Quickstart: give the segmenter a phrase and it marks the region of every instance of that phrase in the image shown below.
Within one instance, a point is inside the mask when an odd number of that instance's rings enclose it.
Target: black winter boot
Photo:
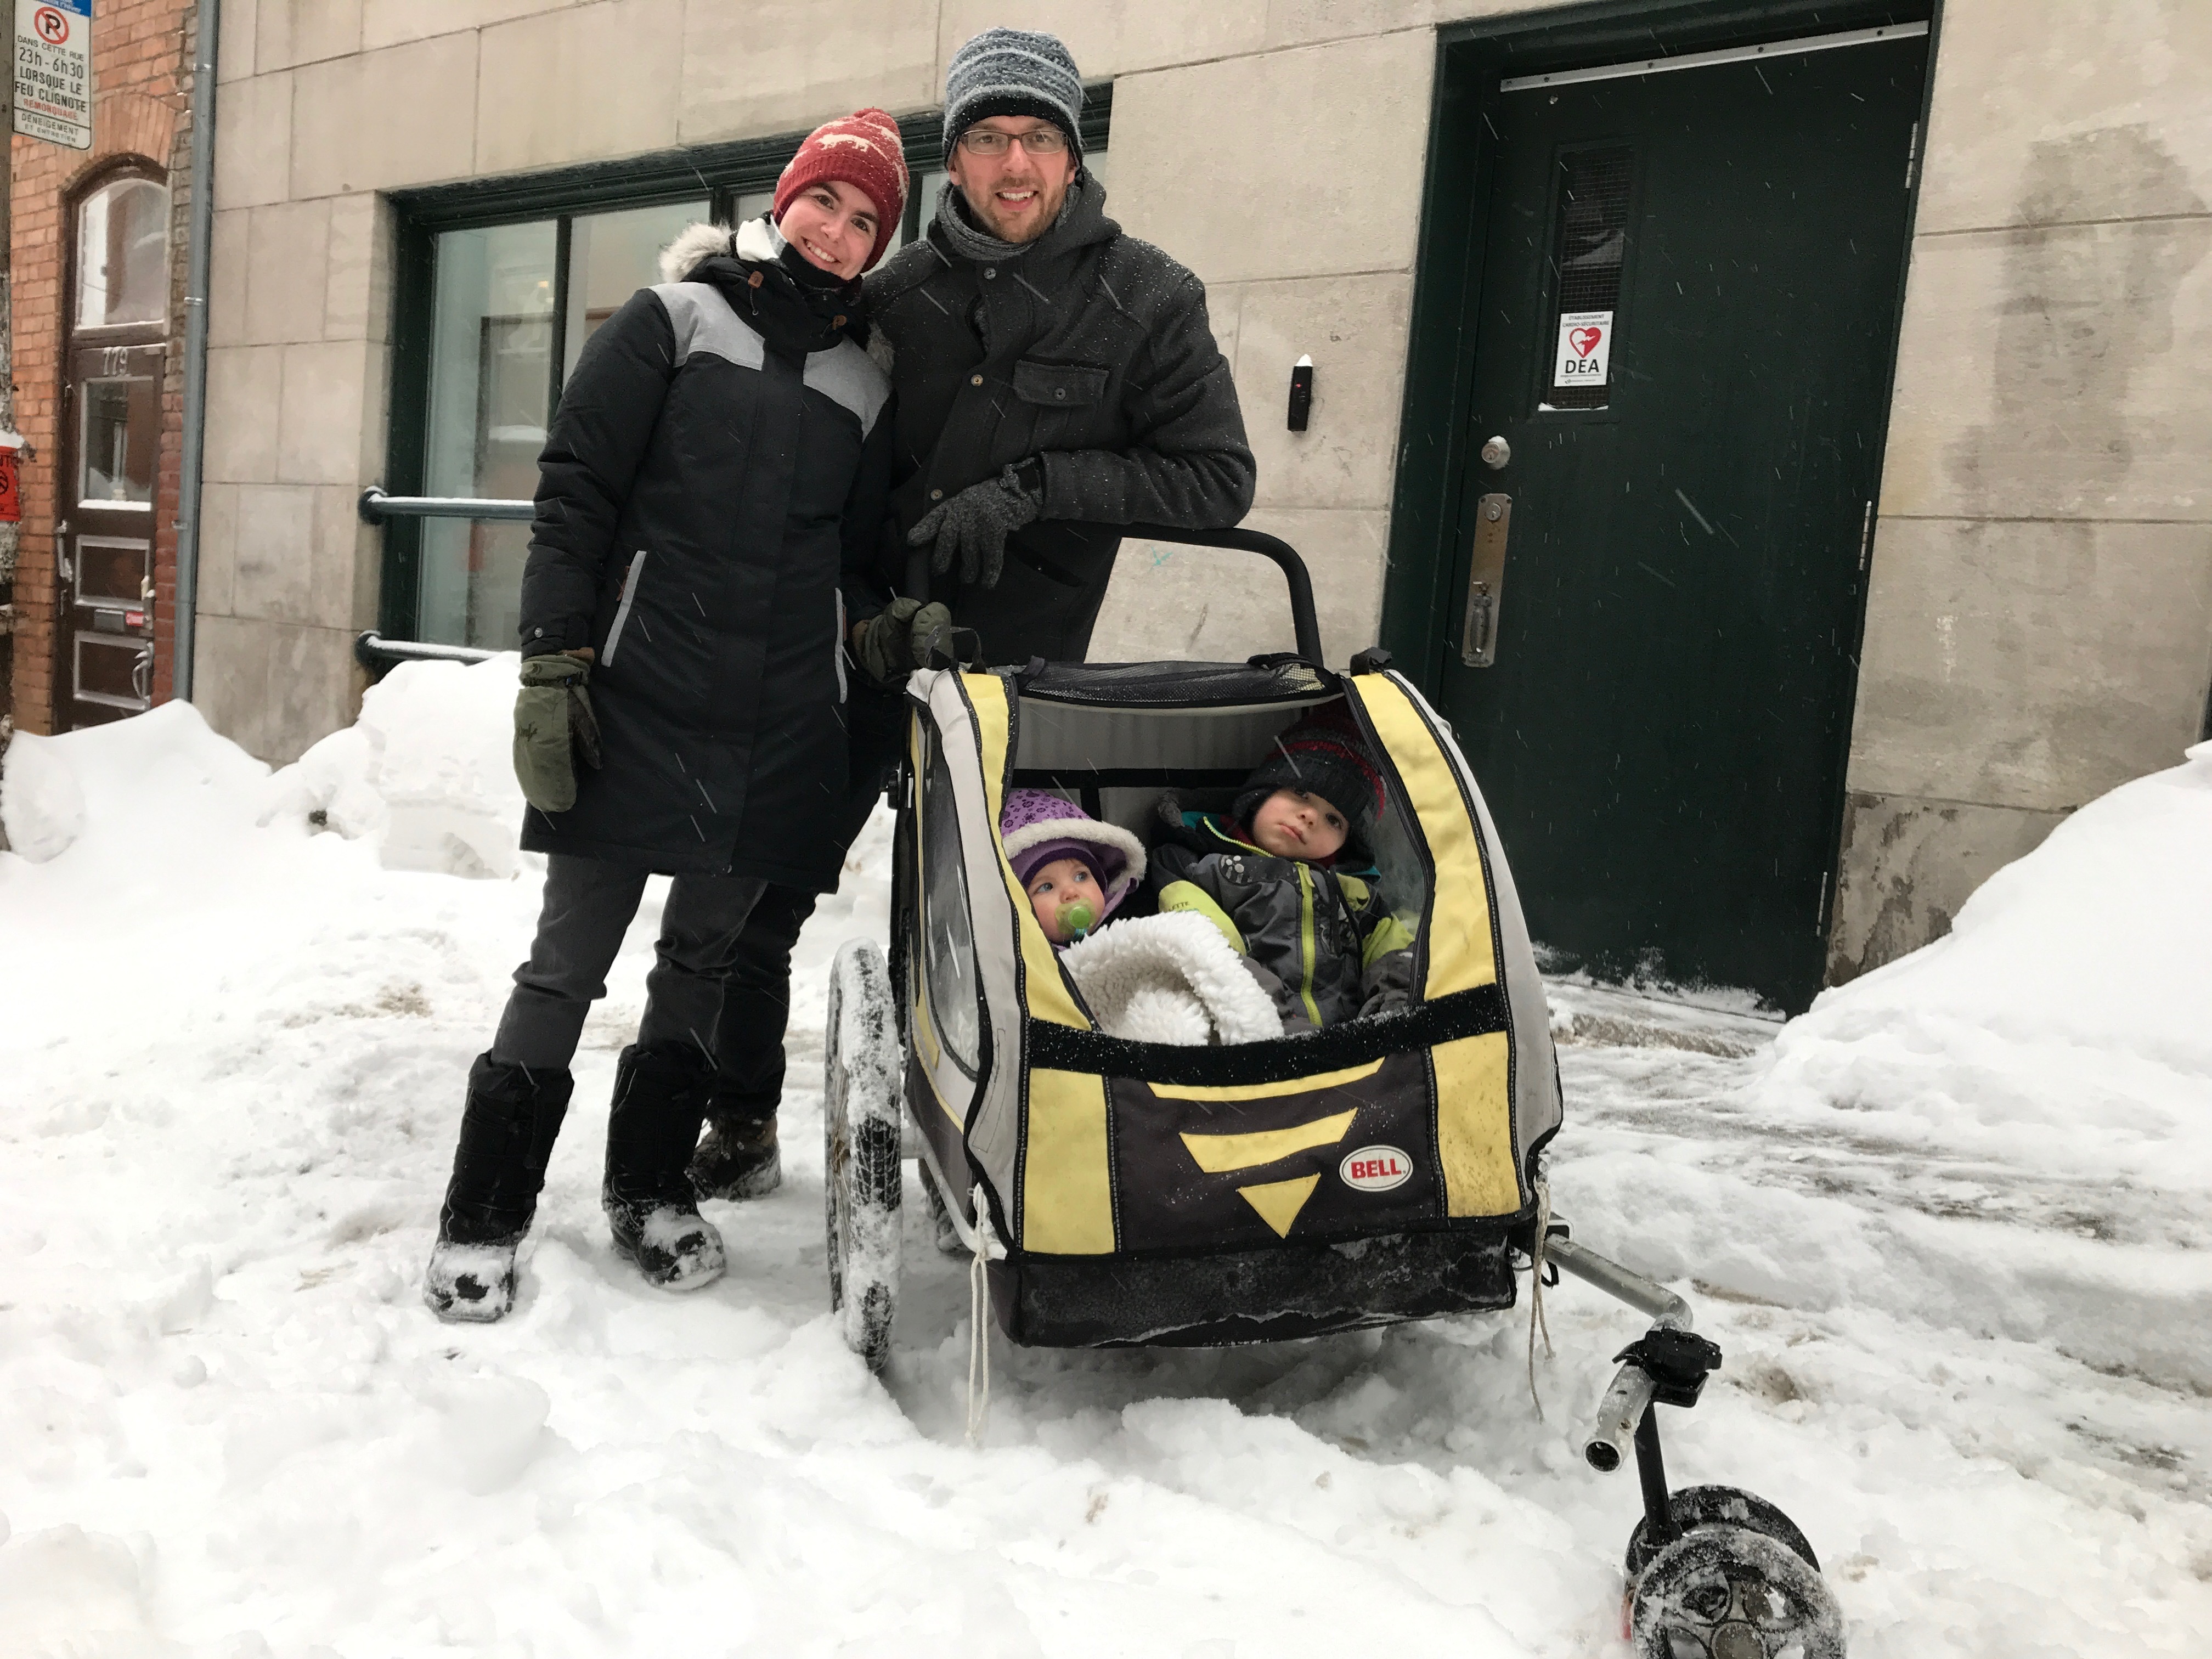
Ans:
[[[439,1237],[423,1280],[424,1300],[442,1319],[485,1323],[502,1317],[514,1305],[516,1249],[531,1224],[550,1154],[573,1092],[573,1077],[567,1069],[529,1071],[519,1065],[495,1061],[488,1052],[473,1063],[451,1179],[441,1211]]]
[[[603,1202],[617,1245],[635,1261],[649,1283],[675,1291],[702,1288],[721,1276],[726,1263],[721,1236],[699,1213],[686,1165],[698,1141],[714,1077],[713,1059],[691,1043],[680,1042],[630,1046],[621,1055],[610,1114]]]
[[[741,1201],[764,1197],[781,1186],[781,1166],[775,1103],[771,1102],[764,1110],[754,1100],[733,1098],[718,1091],[708,1104],[706,1133],[690,1161],[690,1176],[698,1198]]]

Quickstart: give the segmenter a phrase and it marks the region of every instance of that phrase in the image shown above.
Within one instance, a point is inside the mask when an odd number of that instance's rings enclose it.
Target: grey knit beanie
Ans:
[[[1080,155],[1079,119],[1084,92],[1079,70],[1063,42],[1051,34],[994,27],[968,41],[955,52],[947,70],[944,119],[944,147],[949,155],[963,132],[980,120],[1000,115],[1034,116],[1059,125],[1074,153]]]

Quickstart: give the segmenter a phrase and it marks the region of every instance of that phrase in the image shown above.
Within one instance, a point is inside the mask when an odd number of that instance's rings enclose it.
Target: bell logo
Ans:
[[[1364,1191],[1387,1191],[1404,1184],[1411,1176],[1413,1168],[1407,1153],[1389,1146],[1370,1146],[1349,1153],[1340,1164],[1340,1176],[1347,1186]]]

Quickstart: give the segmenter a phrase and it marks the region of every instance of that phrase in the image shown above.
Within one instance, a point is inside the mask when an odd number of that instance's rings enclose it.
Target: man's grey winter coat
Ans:
[[[835,294],[807,301],[781,272],[764,225],[739,232],[738,254],[690,261],[690,279],[640,290],[591,337],[563,392],[545,445],[520,605],[524,652],[593,647],[589,692],[601,727],[604,770],[580,766],[573,810],[526,811],[522,845],[668,873],[732,873],[815,890],[834,890],[841,866],[848,764],[845,617],[873,611],[867,579],[881,544],[890,459],[887,383],[838,314]]]
[[[893,507],[901,537],[938,502],[1033,456],[1042,459],[1043,518],[1009,538],[1003,575],[994,588],[962,590],[949,578],[934,578],[930,596],[950,602],[957,624],[978,629],[990,662],[1083,659],[1112,568],[1118,535],[1077,529],[1075,520],[1113,526],[1146,520],[1200,529],[1232,526],[1249,508],[1256,474],[1229,367],[1210,331],[1202,283],[1158,248],[1125,234],[1103,212],[1104,189],[1085,173],[1071,188],[1060,219],[1042,238],[997,264],[960,257],[936,222],[866,281],[872,323],[893,346],[896,418]]]

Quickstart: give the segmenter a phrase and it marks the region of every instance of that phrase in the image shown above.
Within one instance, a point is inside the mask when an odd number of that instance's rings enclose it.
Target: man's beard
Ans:
[[[1051,228],[1066,200],[1066,186],[1063,185],[1058,198],[1053,198],[1042,180],[1001,179],[985,195],[983,206],[979,210],[974,198],[966,198],[971,218],[1000,240],[1019,245],[1038,239]],[[998,216],[1002,210],[996,199],[994,191],[1006,188],[1029,188],[1036,191],[1038,204],[1036,211],[1024,222],[1003,222]]]

